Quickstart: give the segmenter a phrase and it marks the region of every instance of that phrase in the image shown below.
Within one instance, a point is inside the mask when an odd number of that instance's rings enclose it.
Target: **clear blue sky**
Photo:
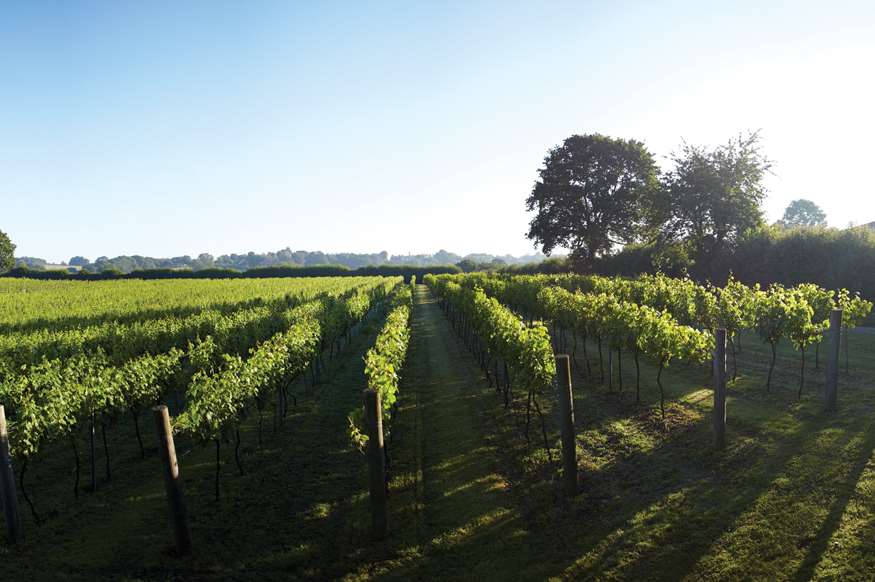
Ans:
[[[792,198],[807,197],[824,207],[833,226],[875,220],[875,192],[869,174],[875,150],[875,2],[509,2],[156,2],[3,1],[0,11],[0,225],[19,246],[18,254],[60,260],[75,255],[141,254],[155,256],[295,249],[366,252],[530,252],[524,203],[546,151],[573,133],[597,132],[643,140],[658,157],[668,155],[682,140],[714,145],[743,130],[761,129],[767,154],[776,162],[767,212],[775,220]]]

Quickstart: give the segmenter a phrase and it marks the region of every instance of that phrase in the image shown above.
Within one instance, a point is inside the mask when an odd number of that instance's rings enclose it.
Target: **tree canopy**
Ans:
[[[5,232],[0,231],[0,273],[11,270],[15,265],[14,251],[16,247]]]
[[[526,236],[541,246],[547,256],[556,248],[570,248],[572,261],[586,270],[598,256],[608,253],[617,245],[633,242],[640,238],[646,225],[643,200],[658,188],[658,171],[653,158],[642,142],[613,138],[597,134],[570,136],[561,145],[550,150],[539,173],[539,178],[526,202],[527,210],[536,212]]]
[[[705,272],[715,257],[725,250],[733,247],[744,232],[763,224],[761,205],[767,193],[763,181],[772,164],[760,151],[758,132],[730,140],[727,144],[712,149],[684,143],[680,152],[671,156],[675,167],[663,179],[663,194],[651,210],[654,227],[662,228],[662,238],[666,241],[684,241],[691,249],[694,259]]]
[[[812,201],[805,199],[798,199],[791,202],[785,210],[783,217],[779,222],[779,225],[787,227],[819,227],[826,226],[826,215],[822,209]]]
[[[69,259],[68,264],[71,266],[79,266],[81,267],[89,264],[90,260],[83,256],[74,256]]]

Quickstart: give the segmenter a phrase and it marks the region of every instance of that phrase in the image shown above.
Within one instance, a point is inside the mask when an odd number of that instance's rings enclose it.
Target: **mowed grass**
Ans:
[[[654,368],[642,361],[642,405],[636,405],[634,367],[628,354],[624,359],[624,389],[620,393],[615,375],[613,392],[599,383],[595,344],[588,346],[595,379],[586,377],[579,352],[574,381],[581,492],[572,502],[563,498],[554,480],[559,473],[541,447],[528,447],[518,438],[511,452],[519,479],[516,495],[530,516],[529,528],[554,537],[554,543],[546,545],[544,560],[556,564],[550,575],[557,578],[646,580],[711,579],[807,580],[812,579],[872,580],[875,575],[875,495],[872,456],[875,445],[875,336],[855,333],[851,338],[850,373],[840,373],[839,410],[829,414],[823,407],[823,356],[820,371],[814,372],[812,353],[802,400],[797,400],[800,354],[782,345],[771,390],[764,389],[770,353],[753,335],[745,335],[738,359],[739,377],[728,389],[728,446],[723,452],[714,451],[711,423],[712,397],[710,369],[675,362],[663,378],[669,400],[664,430],[659,410]],[[555,409],[548,420],[553,444],[558,446]],[[520,430],[508,428],[509,443]],[[507,425],[521,423],[516,413]]]
[[[558,424],[553,394],[541,395],[552,452],[545,450],[536,416],[527,441],[524,437],[525,417],[522,391],[509,411],[456,339],[441,338],[451,327],[431,321],[437,312],[418,305],[420,339],[415,341],[401,402],[431,422],[419,421],[419,438],[401,438],[395,454],[408,460],[410,482],[422,481],[420,495],[394,499],[396,510],[405,505],[409,519],[395,523],[394,544],[406,539],[407,558],[382,562],[380,569],[358,572],[356,578],[498,580],[588,579],[597,580],[800,580],[817,579],[872,580],[875,567],[871,558],[875,536],[871,414],[875,409],[875,337],[856,333],[851,340],[850,372],[841,374],[838,412],[823,411],[823,359],[817,372],[811,356],[802,400],[797,400],[800,354],[782,345],[771,390],[764,389],[770,351],[754,335],[745,335],[738,358],[739,378],[729,388],[728,448],[714,451],[710,415],[713,397],[710,368],[675,362],[664,375],[668,403],[665,423],[660,414],[655,368],[642,359],[641,404],[636,404],[633,358],[625,354],[622,392],[615,372],[613,390],[586,376],[580,352],[573,372],[581,491],[572,501],[562,495],[559,480]],[[592,372],[598,377],[596,344],[589,345]],[[480,437],[472,440],[472,421]]]
[[[19,497],[26,535],[25,543],[13,548],[0,542],[3,578],[22,580],[245,580],[329,579],[338,577],[360,560],[361,540],[368,537],[367,479],[364,457],[350,447],[346,432],[348,414],[360,405],[365,383],[362,358],[383,322],[379,313],[368,319],[337,359],[328,363],[320,383],[312,388],[304,378],[292,388],[298,400],[282,424],[274,424],[272,401],[265,412],[262,445],[258,444],[258,415],[251,409],[241,428],[243,475],[234,462],[234,439],[221,445],[221,499],[214,500],[215,447],[177,436],[176,444],[194,545],[192,557],[175,557],[153,420],[145,412],[139,422],[147,449],[146,459],[141,459],[131,419],[123,416],[108,432],[112,479],[105,481],[103,451],[98,430],[97,471],[100,480],[97,494],[86,490],[89,483],[87,439],[81,434],[78,444],[83,465],[79,500],[74,499],[74,457],[70,443],[59,443],[27,468],[26,481],[29,494],[44,522],[36,525],[20,493]]]
[[[838,411],[823,411],[823,370],[815,372],[811,356],[803,398],[798,401],[799,354],[782,344],[771,391],[764,390],[770,350],[753,335],[745,335],[738,359],[739,379],[729,386],[727,449],[715,452],[710,421],[712,398],[710,368],[675,362],[663,375],[668,405],[665,423],[660,414],[655,368],[641,359],[641,404],[636,404],[634,362],[624,354],[623,391],[599,384],[595,343],[588,345],[593,376],[587,376],[579,350],[573,376],[581,493],[571,501],[561,493],[555,394],[541,394],[551,454],[544,448],[537,416],[526,441],[523,393],[517,387],[515,407],[507,411],[424,288],[418,287],[411,348],[390,443],[389,537],[379,541],[370,539],[365,462],[346,441],[346,414],[359,405],[364,384],[361,358],[381,323],[372,318],[315,389],[297,385],[298,405],[274,435],[268,411],[263,447],[258,447],[254,414],[243,426],[244,475],[236,474],[232,444],[222,446],[222,500],[213,501],[214,448],[178,443],[194,539],[195,555],[182,560],[173,555],[159,465],[154,449],[141,461],[129,418],[110,429],[114,477],[95,494],[82,491],[77,502],[72,495],[72,454],[66,442],[27,470],[33,500],[47,520],[37,528],[26,515],[28,539],[20,549],[0,545],[5,574],[18,579],[229,580],[541,580],[545,579],[606,580],[871,580],[875,571],[875,480],[872,461],[875,402],[875,334],[852,335],[849,373],[841,373]],[[147,447],[155,442],[150,418],[141,421]]]

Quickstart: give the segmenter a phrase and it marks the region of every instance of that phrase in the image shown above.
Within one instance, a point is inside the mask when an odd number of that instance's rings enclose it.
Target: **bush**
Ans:
[[[423,267],[385,265],[364,267],[357,269],[350,269],[344,266],[330,265],[317,265],[305,267],[287,266],[254,268],[246,271],[230,269],[212,268],[195,271],[188,269],[154,269],[133,271],[127,274],[114,269],[108,269],[95,273],[84,271],[77,273],[70,273],[61,270],[41,271],[33,270],[26,267],[18,267],[3,275],[8,277],[50,280],[97,280],[120,279],[209,279],[242,278],[305,277],[350,276],[382,276],[387,277],[402,276],[408,284],[413,277],[421,281],[425,274],[453,274],[460,273],[462,269],[454,265]]]
[[[830,289],[846,288],[869,299],[875,298],[875,232],[867,228],[841,229],[813,227],[786,229],[772,226],[750,231],[743,236],[734,250],[717,258],[707,272],[687,256],[682,244],[659,251],[653,246],[629,245],[620,252],[600,260],[596,266],[600,274],[632,276],[643,273],[652,273],[658,270],[675,277],[686,272],[699,281],[711,278],[713,283],[723,285],[731,273],[737,279],[749,284],[757,282],[765,286],[774,283],[790,286],[808,282]]]

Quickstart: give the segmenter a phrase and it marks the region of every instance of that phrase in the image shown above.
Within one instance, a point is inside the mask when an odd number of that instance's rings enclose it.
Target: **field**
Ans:
[[[4,574],[16,579],[53,580],[371,579],[870,580],[875,572],[875,431],[875,335],[852,328],[842,352],[837,411],[824,408],[826,349],[814,350],[825,331],[817,296],[811,289],[753,294],[703,291],[676,280],[635,283],[583,278],[499,278],[473,275],[431,278],[412,286],[384,278],[59,282],[0,279],[0,403],[6,405],[24,541],[0,544]],[[368,459],[362,452],[362,391],[370,387],[382,394],[387,448],[388,534],[380,539],[372,535]],[[161,401],[170,408],[192,543],[191,556],[180,556],[174,545],[151,406]],[[571,353],[579,486],[573,497],[563,494],[554,353]],[[710,324],[729,326],[738,318],[729,369],[727,443],[721,451],[714,447]],[[772,348],[757,331],[783,321],[771,373]],[[800,393],[800,355],[795,340],[808,350],[807,374]],[[846,297],[846,313],[866,311]],[[640,378],[632,361],[639,351]]]

